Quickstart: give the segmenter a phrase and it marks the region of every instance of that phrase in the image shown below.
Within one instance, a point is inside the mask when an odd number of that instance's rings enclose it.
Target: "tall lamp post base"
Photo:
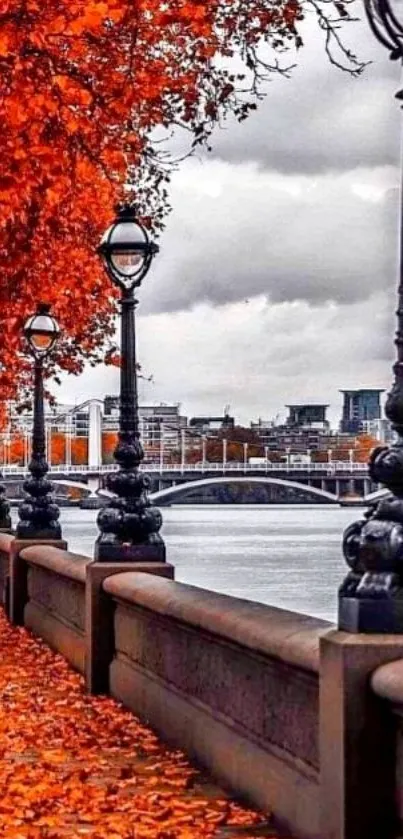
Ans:
[[[166,563],[166,552],[164,543],[160,544],[139,544],[135,545],[122,543],[120,541],[108,538],[109,534],[103,534],[95,541],[94,558],[95,562],[132,563]]]
[[[396,634],[403,634],[403,598],[377,599],[367,599],[343,597],[339,599],[338,628],[342,631],[353,633]]]
[[[11,530],[12,526],[9,503],[8,502],[5,495],[5,486],[0,483],[0,532],[7,532]]]

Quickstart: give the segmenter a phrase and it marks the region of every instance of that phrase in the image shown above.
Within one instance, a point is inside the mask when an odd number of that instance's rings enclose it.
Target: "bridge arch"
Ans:
[[[322,503],[338,503],[338,497],[327,491],[305,485],[298,482],[264,476],[260,477],[247,476],[237,477],[221,476],[223,477],[214,477],[182,483],[150,494],[150,500],[157,505],[165,506],[171,504],[195,490],[205,487],[210,487],[215,485],[228,486],[235,484],[247,486],[253,484],[264,486],[270,485],[288,490],[293,490],[301,495],[301,501],[298,503],[303,503],[304,496],[313,503],[316,499]]]
[[[80,481],[76,481],[68,479],[55,479],[51,477],[50,479],[53,485],[57,485],[74,488],[92,494],[94,493],[94,486],[90,482],[86,483]],[[98,480],[96,483],[96,487],[98,487]]]
[[[366,495],[363,500],[366,502],[373,504],[387,497],[392,495],[391,491],[385,487],[377,490],[373,492]]]

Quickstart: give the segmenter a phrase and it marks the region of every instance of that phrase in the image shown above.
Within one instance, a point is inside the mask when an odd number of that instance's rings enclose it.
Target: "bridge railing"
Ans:
[[[239,462],[215,463],[171,464],[147,463],[143,464],[143,472],[161,474],[210,473],[214,472],[222,474],[237,473],[245,474],[250,473],[256,474],[283,473],[319,473],[330,476],[338,474],[367,474],[368,468],[367,463],[353,463],[342,461],[332,461],[328,463],[312,463],[308,464],[300,463],[291,464],[281,463],[244,464]],[[50,465],[50,471],[51,475],[73,475],[104,474],[116,471],[118,465],[114,463],[94,466],[83,464],[76,465],[68,464]],[[19,477],[29,474],[26,466],[14,465],[2,465],[0,469],[4,476]]]

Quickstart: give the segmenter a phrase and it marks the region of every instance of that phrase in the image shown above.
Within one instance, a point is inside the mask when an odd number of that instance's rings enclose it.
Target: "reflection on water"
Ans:
[[[167,559],[176,566],[176,580],[216,591],[306,613],[334,621],[336,617],[336,601],[337,589],[347,570],[341,554],[341,539],[344,528],[362,515],[363,510],[330,506],[227,506],[215,507],[203,506],[172,507],[163,509],[164,523],[162,532],[167,546]],[[68,542],[70,550],[92,556],[94,541],[97,535],[96,512],[67,508],[61,510],[63,533]]]

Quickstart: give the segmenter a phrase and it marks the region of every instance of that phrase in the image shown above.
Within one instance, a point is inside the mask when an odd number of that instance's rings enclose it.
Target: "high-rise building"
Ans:
[[[210,435],[214,436],[215,432],[220,431],[232,430],[235,425],[235,421],[233,417],[228,414],[224,414],[223,416],[204,416],[192,417],[189,421],[189,426],[195,433],[204,435]]]
[[[296,426],[304,428],[316,428],[322,430],[328,429],[329,424],[326,418],[326,411],[329,406],[325,404],[295,404],[286,406],[289,410],[289,416],[286,421],[286,426]]]
[[[162,447],[166,452],[179,449],[181,442],[181,431],[187,428],[187,417],[180,414],[180,406],[176,404],[159,404],[157,405],[140,405],[138,409],[139,419],[139,429],[142,442],[145,450],[146,458],[155,457]],[[104,400],[103,430],[117,430],[119,414],[119,397],[108,395]]]
[[[381,418],[381,407],[380,396],[384,391],[381,389],[360,389],[358,390],[341,390],[343,397],[342,419],[340,425],[340,430],[342,433],[357,434],[364,430],[364,424],[372,420],[377,420]]]

